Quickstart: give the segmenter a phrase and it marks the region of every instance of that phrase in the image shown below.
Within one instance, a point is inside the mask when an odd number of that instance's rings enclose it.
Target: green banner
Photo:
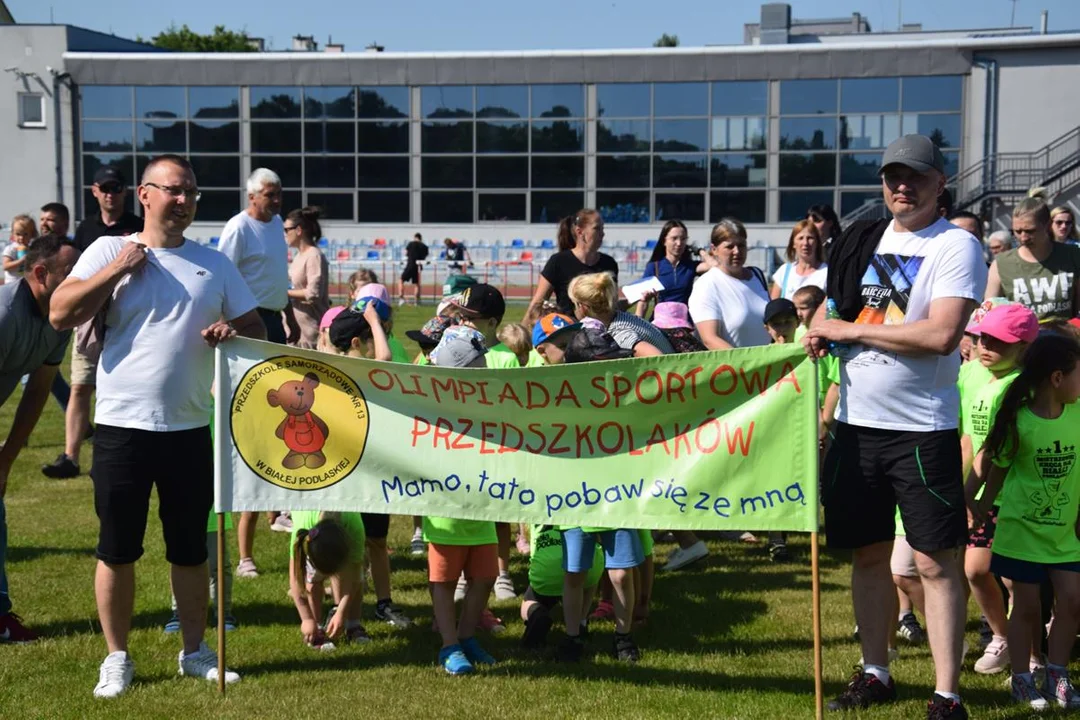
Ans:
[[[798,344],[511,370],[433,368],[354,359],[237,338],[217,350],[216,475],[217,511],[307,509],[358,511],[560,525],[647,528],[817,531],[818,412],[815,368]]]

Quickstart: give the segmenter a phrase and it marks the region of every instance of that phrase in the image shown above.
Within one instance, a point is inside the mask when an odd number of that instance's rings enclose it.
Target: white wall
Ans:
[[[998,152],[1026,152],[1039,149],[1058,137],[1080,125],[1080,93],[1076,90],[1080,79],[1080,48],[1049,51],[1002,51],[993,53],[999,64],[999,80]]]

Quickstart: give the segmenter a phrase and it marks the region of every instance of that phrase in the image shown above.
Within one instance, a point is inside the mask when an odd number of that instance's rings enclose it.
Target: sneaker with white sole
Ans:
[[[101,698],[114,698],[125,692],[132,682],[134,673],[134,664],[126,651],[118,651],[109,654],[101,664],[99,672],[99,681],[93,692],[94,697]]]
[[[704,541],[699,541],[687,548],[676,548],[669,556],[668,562],[664,566],[664,571],[671,571],[680,569],[690,564],[706,557],[709,553],[708,549]]]
[[[180,619],[175,611],[171,618],[163,625],[163,632],[166,634],[173,634],[178,633],[181,629]]]
[[[276,517],[273,523],[271,523],[270,528],[272,531],[284,533],[291,533],[293,529],[293,524],[291,519],[288,515],[282,514]]]
[[[259,577],[259,572],[252,558],[241,559],[234,574],[239,578],[254,578]]]
[[[908,612],[900,619],[898,628],[896,632],[896,636],[913,644],[924,644],[927,640],[927,634],[913,613]]]
[[[464,576],[460,576],[457,582],[454,595],[455,602],[460,602],[464,600],[468,590],[468,584]]]
[[[426,554],[427,549],[426,544],[423,539],[422,535],[414,535],[411,540],[410,545],[410,553],[414,556],[422,556]]]
[[[1058,673],[1048,667],[1046,674],[1046,685],[1044,694],[1062,708],[1068,710],[1080,709],[1080,696],[1073,686],[1067,673]]]
[[[1029,705],[1033,710],[1040,711],[1045,710],[1049,708],[1049,702],[1039,691],[1033,681],[1026,679],[1019,675],[1014,674],[1011,679],[1011,693],[1012,697],[1017,703]]]
[[[182,649],[178,655],[179,666],[179,674],[183,676],[197,677],[216,682],[218,678],[218,655],[203,642],[199,646],[198,650],[192,653],[185,653]],[[225,678],[225,683],[234,683],[240,680],[239,674],[226,669]]]
[[[975,672],[981,674],[995,674],[1010,668],[1010,656],[1006,637],[993,636],[991,641],[986,647],[982,656],[975,662],[974,667]]]
[[[376,618],[398,628],[406,628],[412,626],[412,621],[405,613],[388,601],[384,603],[378,603],[374,612]]]
[[[512,580],[508,575],[500,575],[496,580],[494,586],[494,593],[497,600],[512,600],[517,598],[517,594],[514,587]]]

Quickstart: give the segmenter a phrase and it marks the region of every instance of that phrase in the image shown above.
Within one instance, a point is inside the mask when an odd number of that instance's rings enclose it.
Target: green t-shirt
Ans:
[[[1020,372],[1019,368],[1004,377],[997,378],[976,359],[962,365],[959,373],[958,384],[960,397],[961,433],[971,437],[973,455],[982,449],[1005,392]]]
[[[341,523],[352,542],[352,549],[350,557],[353,562],[362,562],[364,557],[366,536],[361,514],[357,512],[341,512],[339,518]],[[291,511],[293,526],[289,547],[290,557],[292,556],[299,530],[310,530],[319,522],[322,511]]]
[[[523,367],[519,362],[516,354],[514,353],[502,343],[498,344],[489,348],[485,356],[486,366],[490,369],[517,368]],[[528,361],[524,367],[543,367],[545,364],[541,356],[534,349],[529,351]]]
[[[427,356],[421,353],[416,359],[413,364],[420,366],[426,366],[430,365],[430,361]]]
[[[840,373],[839,358],[830,354],[817,360],[819,400],[819,408],[823,408],[828,390],[830,385],[839,384],[840,380]],[[801,342],[802,337],[806,334],[807,330],[805,326],[800,325],[796,330],[793,338],[794,342]]]
[[[1066,320],[1076,315],[1075,298],[1075,282],[1080,281],[1080,247],[1062,243],[1052,242],[1050,255],[1041,262],[1027,262],[1020,258],[1018,248],[998,254],[995,259],[1001,284],[1001,294],[1008,299],[1021,304],[1030,309],[1043,321],[1053,318]]]
[[[411,362],[408,354],[401,342],[391,335],[387,337],[387,343],[391,351],[391,362],[410,364]]]
[[[997,503],[1000,507],[992,551],[1006,557],[1044,564],[1080,562],[1080,543],[1075,530],[1080,504],[1080,469],[1076,461],[1076,443],[1080,430],[1080,407],[1067,404],[1061,416],[1053,420],[1040,418],[1025,407],[1019,411],[1016,422],[1019,445],[1004,457],[993,458],[996,465],[1009,468]]]
[[[530,543],[531,551],[529,563],[529,584],[536,593],[548,596],[561,597],[563,590],[563,580],[565,573],[563,569],[563,540],[561,531],[555,527],[535,525],[530,527]],[[604,558],[602,549],[598,544],[595,549],[593,564],[586,578],[586,587],[593,587],[599,582],[604,570]]]
[[[425,516],[422,521],[423,535],[425,542],[444,545],[473,546],[492,544],[497,544],[498,541],[494,522],[490,521],[467,520]]]

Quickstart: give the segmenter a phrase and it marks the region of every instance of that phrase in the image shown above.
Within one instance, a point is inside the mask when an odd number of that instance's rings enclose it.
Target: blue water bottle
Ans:
[[[835,356],[840,356],[847,353],[851,345],[844,343],[840,343],[829,341],[828,344],[829,353]],[[841,319],[835,302],[832,298],[828,298],[826,302],[826,319]]]

